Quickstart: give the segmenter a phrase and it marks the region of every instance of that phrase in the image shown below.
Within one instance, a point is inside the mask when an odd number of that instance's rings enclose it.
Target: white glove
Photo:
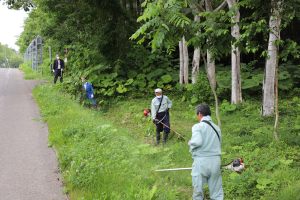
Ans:
[[[63,71],[63,69],[60,70]]]
[[[91,94],[91,98],[94,98],[94,96],[95,95]]]
[[[53,73],[55,72],[54,68],[53,71],[52,69]]]

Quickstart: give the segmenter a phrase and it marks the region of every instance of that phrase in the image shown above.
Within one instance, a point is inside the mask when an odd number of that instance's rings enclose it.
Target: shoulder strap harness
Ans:
[[[217,135],[217,136],[220,142],[220,137],[218,132],[217,131],[212,125],[209,121],[205,120],[200,121],[203,122],[207,124],[212,128],[213,128],[213,129]]]

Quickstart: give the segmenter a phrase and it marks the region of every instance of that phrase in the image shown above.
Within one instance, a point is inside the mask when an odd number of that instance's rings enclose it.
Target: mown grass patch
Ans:
[[[50,133],[48,142],[57,149],[60,165],[66,186],[66,190],[70,195],[71,199],[137,199],[191,199],[192,192],[190,171],[159,173],[154,172],[155,168],[190,167],[192,162],[188,150],[187,141],[180,141],[174,136],[165,147],[154,147],[152,142],[154,138],[154,127],[150,120],[144,118],[142,112],[144,108],[149,107],[150,99],[130,99],[113,102],[106,112],[89,110],[76,103],[67,95],[60,92],[60,86],[42,85],[34,89],[34,95],[40,107],[44,119],[48,124]],[[298,189],[300,177],[300,164],[299,143],[290,142],[289,135],[294,133],[293,137],[297,142],[298,118],[296,114],[283,114],[280,125],[281,142],[274,142],[272,136],[273,119],[260,117],[260,107],[258,102],[249,101],[235,108],[227,109],[225,102],[221,112],[222,116],[223,152],[222,160],[224,164],[237,157],[244,157],[247,167],[246,171],[240,175],[229,171],[223,171],[223,180],[225,199],[294,199],[299,194]],[[171,127],[183,134],[188,140],[191,135],[191,127],[196,121],[194,114],[194,106],[190,106],[171,97],[174,105],[171,111]],[[280,109],[283,112],[290,108],[290,103],[296,105],[300,104],[300,98],[290,100],[285,100]],[[300,107],[293,107],[295,113],[300,113]]]

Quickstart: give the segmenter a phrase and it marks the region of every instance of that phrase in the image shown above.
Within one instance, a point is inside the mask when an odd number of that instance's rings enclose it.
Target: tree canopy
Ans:
[[[228,99],[230,95],[230,59],[231,45],[235,44],[241,50],[241,88],[247,97],[254,93],[261,94],[264,66],[267,57],[268,23],[272,1],[257,1],[241,0],[234,6],[229,8],[226,2],[215,0],[205,2],[211,2],[211,10],[207,10],[203,1],[190,0],[186,1],[162,0],[144,1],[130,1],[126,0],[100,1],[91,0],[87,1],[79,0],[66,1],[56,0],[35,0],[31,1],[7,1],[11,6],[22,7],[32,5],[32,9],[26,22],[24,31],[20,37],[18,42],[23,53],[32,39],[38,35],[43,36],[44,48],[51,46],[54,54],[58,53],[68,57],[66,86],[72,94],[77,95],[79,88],[79,77],[83,75],[88,77],[95,85],[97,96],[108,97],[116,95],[125,95],[135,91],[149,93],[154,87],[161,87],[168,91],[173,92],[180,90],[188,91],[190,86],[182,86],[178,84],[179,56],[178,43],[182,36],[186,37],[189,53],[195,48],[201,49],[202,55],[209,49],[216,61],[217,71],[217,92],[220,99]],[[286,92],[294,86],[299,86],[298,69],[297,64],[299,60],[299,45],[300,39],[297,35],[299,28],[299,17],[298,0],[291,0],[284,3],[282,18],[281,37],[278,41],[280,48],[280,57],[279,89]],[[232,18],[237,8],[240,12],[240,35],[238,39],[231,36]],[[191,96],[187,95],[185,100],[193,99],[194,104],[201,99],[196,100],[196,90]],[[194,20],[195,15],[199,17],[199,21]],[[201,66],[205,63],[201,56]],[[48,53],[43,55],[48,58]]]

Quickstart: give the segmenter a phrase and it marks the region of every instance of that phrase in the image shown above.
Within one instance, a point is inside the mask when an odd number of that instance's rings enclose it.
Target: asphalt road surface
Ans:
[[[17,69],[6,69],[0,68],[0,200],[60,200],[67,199],[62,190],[62,186],[58,172],[58,164],[54,150],[48,147],[48,130],[46,125],[41,120],[38,108],[32,97],[32,89],[38,83],[35,81],[24,80],[22,72]]]

